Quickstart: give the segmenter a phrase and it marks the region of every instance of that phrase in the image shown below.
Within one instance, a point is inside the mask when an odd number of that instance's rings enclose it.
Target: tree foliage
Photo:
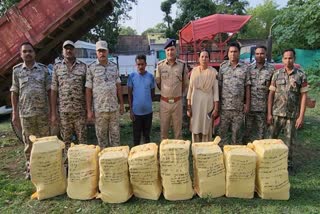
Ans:
[[[4,14],[6,11],[8,9],[13,5],[16,3],[20,2],[20,0],[0,0],[0,16],[4,15]]]
[[[119,34],[120,28],[120,24],[119,24],[121,21],[129,19],[128,12],[132,10],[132,4],[136,4],[138,0],[118,0],[114,1],[114,9],[113,13],[109,16],[104,18],[101,22],[88,32],[82,39],[89,40],[93,42],[94,42],[100,39],[105,40],[108,42],[108,46],[111,52],[114,51],[117,41]]]
[[[279,14],[278,5],[277,5],[275,0],[264,0],[262,4],[258,5],[254,8],[249,8],[247,11],[249,15],[252,15],[252,17],[248,24],[246,26],[246,31],[241,33],[240,33],[239,37],[241,38],[250,39],[265,39],[268,37],[270,28],[273,23],[273,19]]]
[[[170,14],[171,14],[171,9],[172,5],[176,3],[176,0],[166,0],[162,2],[160,7],[161,9],[165,14],[164,20],[167,24],[167,28],[170,30],[171,29],[171,25],[173,20]]]
[[[281,11],[274,21],[275,22],[275,26],[273,31],[276,41],[280,48],[290,48],[312,49],[316,49],[320,48],[320,28],[317,26],[320,26],[320,7],[319,0],[309,0],[301,1],[303,0],[297,1],[290,1],[289,5]]]
[[[129,26],[125,27],[121,26],[119,31],[119,35],[137,35],[137,31]]]
[[[229,14],[233,14],[242,15],[246,14],[246,8],[249,4],[249,2],[245,0],[218,0],[217,7],[217,13]]]
[[[179,30],[190,21],[210,15],[215,14],[216,12],[216,4],[211,0],[200,0],[196,1],[192,0],[181,0],[177,1],[177,7],[180,12],[178,13],[177,18],[173,21],[172,25],[172,29],[168,29],[166,32],[166,36],[172,38],[177,38]]]
[[[146,29],[143,33],[142,31],[142,35],[147,35],[149,33],[165,33],[167,29],[167,25],[166,27],[165,23],[158,23],[158,24],[151,28]]]

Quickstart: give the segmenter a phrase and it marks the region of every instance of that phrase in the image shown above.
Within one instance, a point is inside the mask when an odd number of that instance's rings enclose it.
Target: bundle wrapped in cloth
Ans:
[[[288,159],[288,147],[284,144],[282,140],[276,139],[267,139],[265,140],[257,140],[253,142],[253,148],[257,155],[256,185],[256,191],[261,198],[263,199],[284,200],[288,200],[290,196],[290,186],[287,167]]]
[[[125,202],[131,198],[132,194],[132,190],[129,179],[128,161],[129,147],[127,146],[121,146],[119,147],[112,147],[106,148],[100,152],[99,157],[100,176],[99,185],[100,193],[98,198],[101,198],[104,202],[111,203],[121,203]]]
[[[154,143],[149,143],[147,144],[139,145],[132,148],[130,151],[128,160],[130,176],[131,186],[132,184],[133,193],[136,197],[154,200],[158,200],[161,194],[162,190],[161,182],[159,173],[158,152],[158,146]]]
[[[31,197],[32,199],[36,199],[40,200],[49,198],[63,194],[66,192],[67,181],[65,171],[63,164],[63,160],[62,155],[64,147],[64,143],[55,136],[39,138],[37,138],[34,136],[30,136],[30,139],[33,144],[30,160],[30,166],[31,182],[36,186],[36,191]]]
[[[218,144],[221,139],[218,135],[213,142],[192,143],[193,164],[194,176],[194,187],[195,191],[201,198],[206,197],[219,197],[225,195],[225,168],[223,158],[223,154]]]
[[[253,198],[254,194],[255,181],[256,159],[257,158],[255,152],[250,148],[244,145],[243,146],[239,145],[228,145],[224,147],[224,156],[226,171],[226,197],[249,198]]]
[[[100,151],[100,147],[93,145],[86,145],[82,144],[78,145],[71,144],[71,146],[68,151],[68,182],[67,191],[68,197],[73,199],[86,200],[92,199],[96,197],[98,193],[99,166],[98,163],[98,155]]]
[[[191,199],[194,193],[192,188],[192,184],[189,172],[189,159],[190,145],[190,141],[176,140],[162,140],[160,147],[160,166],[161,176],[162,180],[163,192],[165,199],[174,201],[177,200],[184,200]]]

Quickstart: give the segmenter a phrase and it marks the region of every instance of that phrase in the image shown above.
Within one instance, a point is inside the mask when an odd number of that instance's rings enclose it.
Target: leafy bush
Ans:
[[[311,67],[307,68],[305,71],[307,75],[308,81],[309,84],[312,90],[320,91],[320,60],[317,60],[315,64]]]

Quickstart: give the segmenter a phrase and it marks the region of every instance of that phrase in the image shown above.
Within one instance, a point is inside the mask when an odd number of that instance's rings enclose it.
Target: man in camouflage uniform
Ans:
[[[11,93],[11,100],[13,109],[12,116],[12,122],[17,127],[21,126],[22,130],[23,139],[25,146],[24,152],[27,161],[26,166],[27,167],[26,174],[26,178],[30,179],[29,170],[30,155],[32,147],[32,143],[29,138],[30,134],[39,137],[49,136],[49,103],[48,103],[50,92],[50,77],[46,66],[42,64],[35,62],[35,52],[31,43],[26,42],[21,45],[20,55],[24,62],[13,67],[12,85],[10,89]]]
[[[304,118],[308,87],[307,78],[304,72],[294,67],[295,55],[295,51],[292,49],[287,49],[283,51],[282,57],[282,61],[285,67],[278,70],[274,73],[269,90],[270,90],[268,100],[268,113],[267,120],[270,125],[270,138],[274,139],[278,137],[282,129],[284,129],[285,138],[284,141],[289,148],[289,170],[292,170],[292,146],[294,142],[296,134],[296,130],[302,126]]]
[[[186,64],[176,58],[176,41],[170,38],[165,45],[166,58],[158,63],[156,70],[156,82],[158,87],[161,91],[160,106],[160,117],[161,139],[168,139],[168,133],[171,122],[173,124],[174,138],[177,139],[181,139],[182,135],[182,102],[183,96],[188,85],[188,70]]]
[[[95,124],[96,134],[100,147],[104,148],[107,146],[120,146],[120,141],[119,115],[118,110],[119,108],[118,99],[120,103],[120,114],[124,114],[124,109],[121,85],[121,83],[118,70],[116,65],[108,62],[108,49],[107,42],[103,41],[98,41],[96,44],[96,52],[98,60],[89,65],[86,77],[86,95],[87,115],[88,121],[93,121],[95,118]],[[92,109],[92,102],[94,108],[94,113]],[[93,103],[92,98],[93,96]]]
[[[267,104],[269,88],[271,80],[272,75],[276,69],[265,60],[266,54],[266,46],[257,46],[255,52],[255,62],[249,66],[249,70],[251,78],[251,99],[250,112],[246,115],[245,126],[245,130],[244,143],[252,142],[254,140],[259,139],[263,139],[265,136],[267,121]]]
[[[85,144],[87,140],[86,137],[85,93],[86,65],[75,58],[75,46],[73,42],[68,40],[63,43],[63,53],[64,59],[54,65],[54,69],[52,78],[51,93],[51,110],[52,108],[51,120],[52,124],[57,122],[57,112],[56,108],[58,99],[59,106],[60,132],[62,138],[65,143],[67,151],[73,141],[74,132],[76,135],[78,143]]]
[[[251,86],[250,74],[246,65],[240,62],[239,63],[240,47],[238,43],[231,43],[228,50],[228,56],[229,60],[226,61],[221,64],[218,76],[219,88],[221,104],[221,110],[220,121],[219,134],[221,138],[221,144],[224,145],[228,143],[227,137],[228,131],[231,125],[232,135],[232,144],[242,144],[242,138],[240,130],[243,126],[244,120],[244,114],[249,112],[250,104],[250,84]]]

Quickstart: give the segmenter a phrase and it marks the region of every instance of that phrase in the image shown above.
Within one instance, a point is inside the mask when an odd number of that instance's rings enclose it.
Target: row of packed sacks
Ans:
[[[290,187],[287,168],[288,148],[281,140],[259,140],[245,146],[223,146],[224,153],[218,145],[221,138],[217,137],[213,142],[192,143],[194,185],[192,185],[189,168],[190,141],[176,140],[163,140],[160,145],[160,153],[158,158],[158,146],[154,143],[145,144],[133,147],[129,152],[129,146],[112,147],[106,148],[101,151],[99,147],[94,145],[72,145],[68,152],[68,177],[64,170],[62,151],[65,144],[55,137],[36,138],[32,136],[33,146],[31,154],[31,181],[36,187],[36,192],[31,196],[40,200],[67,193],[68,197],[74,199],[87,200],[100,197],[106,203],[122,203],[131,198],[133,194],[137,197],[147,199],[158,200],[162,192],[166,200],[184,200],[191,199],[195,192],[201,197],[218,197],[222,196],[242,198],[253,198],[255,190],[262,199],[288,200]]]

